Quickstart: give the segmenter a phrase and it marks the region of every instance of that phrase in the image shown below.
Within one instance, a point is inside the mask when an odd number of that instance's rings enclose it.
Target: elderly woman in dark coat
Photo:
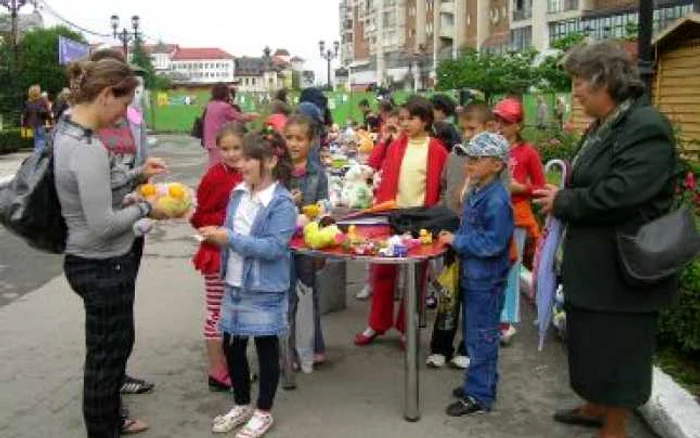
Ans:
[[[570,386],[587,403],[577,408],[556,412],[555,420],[566,423],[601,427],[598,438],[625,438],[629,411],[647,402],[651,392],[652,364],[659,311],[671,305],[676,300],[677,278],[671,278],[644,289],[625,282],[616,244],[616,230],[632,230],[667,213],[672,205],[676,159],[673,130],[670,124],[649,102],[637,70],[625,52],[614,42],[599,42],[576,47],[565,60],[564,67],[572,78],[574,94],[593,121],[574,160],[571,180],[564,190],[550,185],[536,194],[545,212],[549,212],[567,223],[563,246],[563,280],[566,297]]]

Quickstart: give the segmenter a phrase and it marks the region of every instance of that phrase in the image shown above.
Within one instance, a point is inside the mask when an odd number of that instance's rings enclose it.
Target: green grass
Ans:
[[[156,107],[146,116],[149,124],[156,132],[188,133],[196,116],[200,115],[209,97],[208,93],[169,92],[168,96],[172,100],[187,94],[196,97],[196,105],[186,106],[177,103],[164,107]],[[334,121],[343,127],[349,119],[357,122],[361,121],[363,117],[358,107],[360,100],[367,99],[376,108],[376,94],[364,92],[333,92],[327,94]],[[245,112],[257,112],[264,116],[269,113],[269,106],[259,102],[259,95],[251,93],[238,93],[238,103]],[[524,101],[526,116],[526,124],[534,124],[536,115],[536,96],[526,95]],[[393,94],[395,101],[399,104],[403,103],[411,93],[403,91],[398,91]],[[290,102],[295,106],[298,101],[299,92],[290,92],[289,97]],[[550,114],[553,108],[555,96],[548,94],[545,98],[550,108]],[[444,92],[450,95],[457,100],[457,92]]]
[[[663,371],[672,376],[675,381],[690,391],[696,397],[700,397],[700,353],[695,353],[695,356],[682,353],[676,348],[672,346],[660,346],[656,355],[656,363]]]

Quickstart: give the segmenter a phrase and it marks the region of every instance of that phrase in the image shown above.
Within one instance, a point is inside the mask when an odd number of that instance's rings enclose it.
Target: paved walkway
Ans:
[[[347,281],[348,310],[325,316],[323,320],[330,362],[311,375],[298,375],[298,390],[278,393],[275,410],[277,425],[270,438],[297,438],[316,437],[353,438],[486,437],[490,438],[531,437],[591,438],[591,430],[563,427],[550,420],[554,409],[578,403],[568,388],[565,351],[560,343],[549,339],[542,354],[536,351],[536,332],[530,324],[523,323],[515,345],[502,350],[499,400],[493,413],[467,419],[452,419],[443,414],[453,388],[461,382],[461,373],[448,369],[438,371],[421,368],[423,418],[417,423],[406,423],[402,417],[404,362],[396,333],[390,333],[371,347],[359,348],[352,344],[353,335],[365,326],[368,304],[354,300],[353,295],[364,283],[364,267],[351,264]],[[210,393],[206,387],[203,345],[200,334],[204,311],[203,283],[188,261],[195,250],[191,227],[183,223],[162,224],[149,237],[136,296],[137,341],[129,368],[132,374],[152,379],[158,384],[155,394],[127,398],[129,407],[153,426],[144,438],[190,438],[210,436],[211,418],[231,407],[230,395]],[[83,305],[62,277],[57,277],[35,290],[22,295],[0,308],[0,436],[4,438],[72,438],[85,436],[81,413],[82,364],[84,352]],[[185,143],[155,148],[154,154],[168,157],[174,179],[193,185],[206,159],[200,147]],[[653,436],[635,417],[630,437],[648,438]],[[21,157],[0,156],[0,179],[12,160],[18,168]],[[422,330],[423,358],[431,330]],[[523,321],[533,321],[534,315],[526,308]]]

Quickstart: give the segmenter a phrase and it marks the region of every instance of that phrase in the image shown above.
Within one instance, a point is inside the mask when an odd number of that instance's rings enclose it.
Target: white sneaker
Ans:
[[[458,356],[454,356],[450,362],[450,366],[457,369],[461,369],[463,370],[468,368],[470,364],[470,360],[469,357],[461,355],[456,355]]]
[[[356,295],[356,299],[361,300],[367,300],[372,294],[371,286],[369,285],[365,285]]]
[[[501,345],[506,346],[512,345],[513,339],[517,333],[516,329],[513,325],[509,325],[508,329],[502,330],[500,334],[500,341]]]
[[[258,410],[257,409],[253,415],[247,423],[235,436],[235,438],[261,438],[272,428],[274,421],[271,413]]]
[[[438,354],[431,354],[426,360],[426,364],[428,367],[435,368],[440,368],[444,367],[446,363],[446,359],[444,355]]]
[[[215,417],[213,420],[212,433],[227,433],[239,426],[247,422],[253,415],[253,410],[250,405],[244,406],[240,406],[236,405],[228,413]]]

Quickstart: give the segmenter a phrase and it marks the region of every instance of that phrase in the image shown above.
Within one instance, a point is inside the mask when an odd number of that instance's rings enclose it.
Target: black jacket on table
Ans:
[[[577,165],[566,188],[559,191],[554,202],[553,214],[569,224],[564,242],[563,282],[567,305],[596,311],[633,313],[654,312],[665,308],[677,301],[677,278],[672,278],[647,288],[630,287],[623,279],[616,243],[616,229],[632,230],[667,213],[673,202],[676,162],[675,141],[672,126],[648,101],[647,97],[639,97],[632,106],[612,127],[607,136],[585,154]]]

